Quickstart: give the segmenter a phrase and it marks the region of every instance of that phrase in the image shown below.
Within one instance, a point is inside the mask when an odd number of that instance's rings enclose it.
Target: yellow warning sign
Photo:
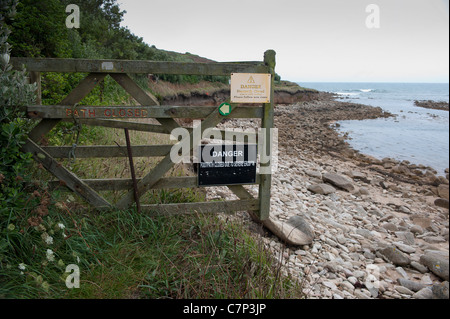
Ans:
[[[271,83],[271,74],[242,73],[231,73],[231,103],[270,103]]]

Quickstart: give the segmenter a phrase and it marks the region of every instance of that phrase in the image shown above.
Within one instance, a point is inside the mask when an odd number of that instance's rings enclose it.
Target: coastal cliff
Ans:
[[[149,79],[149,87],[151,91],[158,99],[161,105],[175,105],[184,106],[188,105],[209,106],[217,106],[230,99],[230,85],[218,82],[210,82],[204,81],[194,84],[175,84],[159,80]],[[317,100],[329,93],[320,92],[316,90],[302,87],[295,83],[286,81],[282,81],[275,84],[275,104],[280,105],[285,105],[294,104],[299,102],[312,101]]]

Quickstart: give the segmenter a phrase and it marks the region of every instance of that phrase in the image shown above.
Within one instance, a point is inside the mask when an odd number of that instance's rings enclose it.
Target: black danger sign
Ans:
[[[199,148],[199,157],[200,161],[198,167],[198,180],[199,186],[241,185],[248,184],[256,184],[257,145],[210,145],[201,145]]]

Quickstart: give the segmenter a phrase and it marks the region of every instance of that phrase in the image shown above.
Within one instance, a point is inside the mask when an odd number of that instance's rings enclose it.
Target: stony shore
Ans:
[[[336,101],[332,97],[324,95],[321,99],[287,106],[277,105],[275,112],[275,125],[279,130],[279,169],[273,176],[271,207],[271,218],[287,225],[295,226],[302,235],[300,242],[286,244],[272,233],[253,222],[244,211],[235,215],[247,224],[273,253],[283,266],[284,271],[291,274],[302,282],[304,292],[307,298],[332,299],[364,299],[368,298],[391,299],[419,299],[448,298],[449,262],[449,180],[448,169],[444,178],[431,168],[387,158],[379,160],[352,150],[346,141],[346,136],[341,136],[335,129],[339,120],[376,118],[391,116],[378,108]],[[223,124],[222,128],[241,128],[258,127],[259,122],[246,120],[231,120]],[[209,189],[208,198],[237,199],[227,188]],[[257,187],[246,186],[250,193],[257,195]]]

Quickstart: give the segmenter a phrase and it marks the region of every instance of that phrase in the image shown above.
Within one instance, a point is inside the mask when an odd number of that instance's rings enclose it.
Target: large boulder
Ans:
[[[331,173],[325,173],[322,178],[324,182],[329,183],[341,189],[351,192],[355,190],[355,188],[352,182],[352,181],[345,177],[337,174]]]
[[[441,198],[437,198],[439,199],[436,199],[434,203],[436,206],[444,208],[449,209],[449,200]]]
[[[433,295],[433,299],[449,299],[449,283],[450,282],[446,281],[444,283],[438,284],[433,285],[432,289]]]
[[[313,244],[312,243],[314,239],[314,235],[313,231],[310,226],[307,222],[302,216],[296,216],[292,217],[286,222],[281,221],[276,219],[272,216],[269,216],[269,218],[264,220],[260,220],[257,215],[253,212],[249,210],[249,215],[254,221],[263,225],[268,229],[281,240],[290,245],[296,245],[300,246]]]
[[[283,222],[275,219],[271,216],[267,219],[263,221],[259,221],[256,217],[251,214],[252,218],[256,221],[258,221],[266,227],[275,235],[281,240],[290,245],[300,246],[312,244],[314,238],[314,234],[309,224],[305,221],[303,217],[299,216],[295,216],[289,219],[288,222]]]
[[[398,249],[398,248],[393,246],[389,246],[379,251],[384,258],[395,265],[400,266],[405,266],[409,265],[411,261],[409,257]]]
[[[347,175],[354,180],[360,180],[368,184],[370,183],[370,178],[369,180],[365,174],[360,172],[361,171],[356,171],[352,170],[354,171],[349,171],[345,173]]]
[[[427,287],[428,288],[424,288],[414,294],[413,297],[415,299],[424,299],[428,300],[429,299],[433,299],[433,292],[431,288]]]
[[[336,190],[333,186],[326,184],[317,184],[313,185],[308,186],[308,190],[314,193],[324,195],[326,195],[337,192],[336,191]]]
[[[449,185],[442,184],[438,186],[437,190],[440,197],[445,199],[449,200]]]
[[[414,281],[403,278],[396,279],[400,285],[414,292],[418,292],[423,289],[428,287],[430,286],[421,283],[415,282]]]
[[[420,261],[423,265],[427,266],[429,270],[439,277],[446,281],[449,281],[449,256],[447,252],[435,251],[428,251],[420,257]]]

